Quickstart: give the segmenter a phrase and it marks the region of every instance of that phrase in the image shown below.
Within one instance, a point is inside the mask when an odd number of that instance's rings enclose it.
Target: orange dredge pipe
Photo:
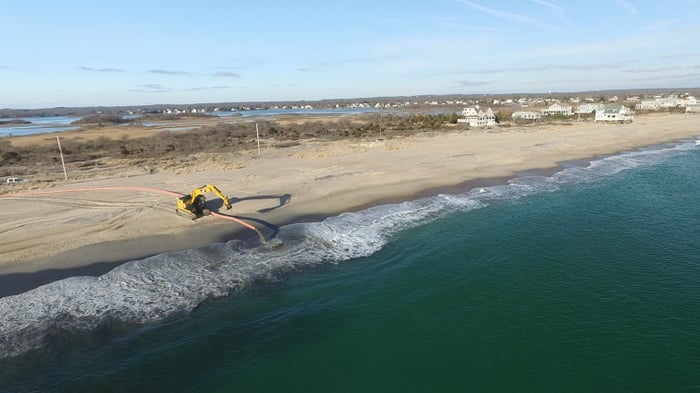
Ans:
[[[14,194],[0,194],[0,198],[18,198],[65,193],[69,193],[118,190],[125,191],[139,191],[159,193],[179,197],[186,195],[181,193],[162,189],[146,187],[126,186],[114,187],[103,187],[83,188],[62,190],[44,191],[29,192]],[[216,212],[211,212],[212,216],[236,222],[248,229],[255,231],[258,235],[262,243],[265,244],[266,242],[265,238],[259,230],[254,226],[235,217]]]

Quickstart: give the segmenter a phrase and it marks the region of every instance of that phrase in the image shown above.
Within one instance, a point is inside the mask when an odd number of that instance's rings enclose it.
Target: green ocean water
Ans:
[[[190,311],[179,312],[146,324],[111,319],[90,331],[62,329],[45,340],[42,348],[0,361],[0,392],[154,392],[435,392],[472,391],[483,392],[700,392],[700,149],[685,145],[680,148],[657,148],[644,154],[623,154],[588,168],[585,177],[563,174],[555,181],[525,178],[506,187],[482,190],[498,196],[475,208],[453,209],[391,234],[385,244],[364,256],[297,267],[261,279],[226,297],[210,297]],[[351,233],[364,232],[360,224]]]

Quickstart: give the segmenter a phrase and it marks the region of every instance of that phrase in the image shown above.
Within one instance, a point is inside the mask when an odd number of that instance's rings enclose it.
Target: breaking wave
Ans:
[[[298,268],[322,263],[336,263],[373,254],[382,248],[396,233],[434,220],[456,211],[467,211],[487,206],[495,201],[516,199],[536,193],[557,191],[562,185],[595,181],[635,167],[652,165],[674,155],[685,153],[695,148],[694,142],[680,143],[652,149],[635,151],[595,160],[585,167],[566,168],[550,176],[524,176],[513,179],[506,184],[476,189],[462,194],[434,196],[396,204],[378,206],[357,212],[340,214],[320,222],[290,224],[279,230],[277,247],[263,246],[251,248],[239,241],[219,243],[203,248],[168,253],[126,263],[99,277],[73,277],[54,282],[21,294],[0,299],[0,357],[14,356],[42,346],[55,334],[67,331],[89,331],[111,321],[140,324],[147,323],[192,310],[207,299],[230,295],[260,280],[273,279]]]

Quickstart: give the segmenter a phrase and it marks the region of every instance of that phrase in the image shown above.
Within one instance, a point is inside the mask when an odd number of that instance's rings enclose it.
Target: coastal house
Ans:
[[[652,110],[658,110],[660,107],[659,103],[655,100],[642,100],[642,101],[636,104],[635,107],[636,110],[643,110],[647,111]]]
[[[517,111],[512,114],[512,119],[515,120],[540,120],[542,117],[541,113],[529,111]]]
[[[634,115],[629,108],[622,105],[610,105],[605,107],[605,109],[600,111],[596,111],[595,116],[595,122],[603,122],[626,123],[631,123],[633,119]]]
[[[661,108],[674,108],[682,106],[682,102],[679,98],[675,97],[667,97],[656,100],[658,101]]]
[[[467,123],[471,127],[487,126],[491,126],[496,125],[496,118],[494,113],[490,107],[485,111],[480,110],[479,106],[464,108],[462,114],[462,118],[458,119],[458,123]]]
[[[559,103],[555,103],[546,108],[541,111],[544,116],[560,115],[567,116],[572,116],[573,114],[571,106],[567,106],[558,104]]]
[[[688,102],[688,104],[686,106],[686,113],[700,113],[700,102],[696,101],[691,101],[693,102]]]
[[[658,97],[653,100],[643,100],[635,105],[635,110],[648,110],[650,111],[662,109],[676,108],[686,106],[687,101],[676,97]]]
[[[576,111],[577,114],[589,114],[594,112],[603,110],[605,109],[605,105],[598,103],[596,104],[590,103],[586,104],[579,105],[579,106]]]

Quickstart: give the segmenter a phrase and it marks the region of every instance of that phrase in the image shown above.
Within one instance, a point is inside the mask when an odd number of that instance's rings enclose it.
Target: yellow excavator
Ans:
[[[206,198],[203,194],[210,192],[221,198],[226,209],[231,209],[231,204],[229,198],[225,195],[215,186],[211,184],[207,184],[196,189],[189,194],[179,198],[177,202],[177,207],[176,211],[179,216],[183,214],[192,218],[193,220],[203,216],[209,215],[212,212],[206,208]]]

